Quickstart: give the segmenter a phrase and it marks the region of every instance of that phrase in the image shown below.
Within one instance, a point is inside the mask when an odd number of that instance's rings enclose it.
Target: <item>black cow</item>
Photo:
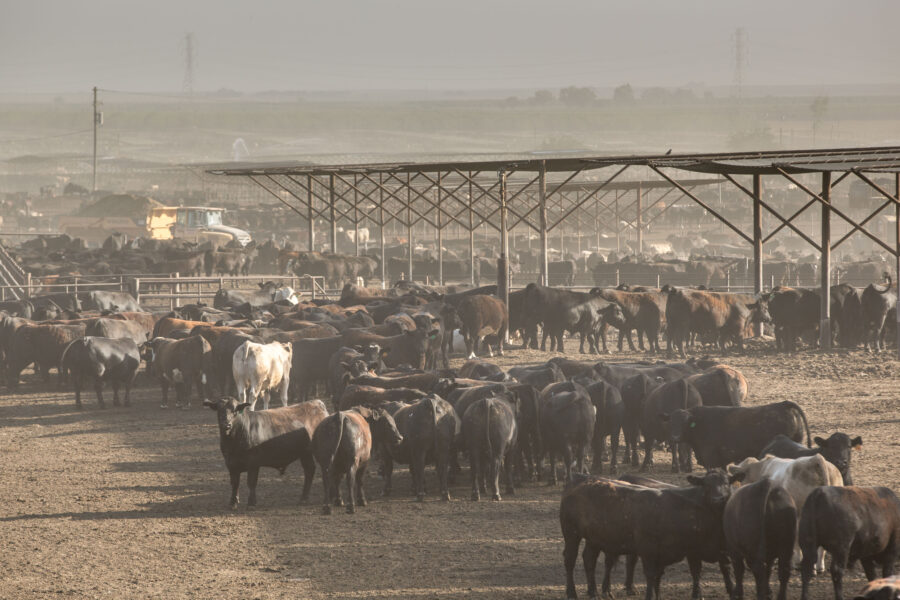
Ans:
[[[102,396],[103,383],[109,380],[113,389],[113,406],[119,406],[119,393],[120,385],[124,385],[125,393],[123,402],[125,406],[130,405],[130,390],[141,360],[138,346],[130,339],[113,339],[89,336],[75,340],[69,344],[63,352],[60,362],[59,371],[60,382],[65,381],[67,372],[71,372],[75,389],[76,407],[82,408],[81,393],[85,378],[92,378],[100,408],[106,408]]]
[[[476,501],[480,500],[479,489],[485,489],[485,475],[490,482],[492,499],[496,501],[501,500],[499,488],[500,469],[504,470],[506,482],[506,494],[513,494],[514,490],[511,474],[512,453],[516,446],[518,431],[517,423],[518,405],[517,399],[511,394],[505,393],[476,401],[466,411],[462,420],[462,435],[470,462],[472,489],[472,500]]]
[[[689,488],[654,489],[600,479],[590,480],[571,486],[564,492],[560,507],[560,522],[565,544],[564,561],[567,578],[566,598],[576,598],[573,574],[581,539],[586,541],[583,557],[588,583],[588,595],[592,598],[597,596],[595,572],[597,559],[601,551],[605,554],[607,577],[604,581],[603,594],[609,595],[609,572],[619,556],[633,554],[641,558],[647,583],[646,599],[659,598],[659,588],[665,567],[687,557],[693,581],[692,598],[700,599],[700,577],[702,562],[719,562],[728,594],[732,592],[732,583],[722,540],[722,513],[731,493],[731,481],[723,471],[713,470],[701,477],[688,475]]]
[[[322,401],[305,402],[286,407],[256,411],[248,410],[250,403],[239,403],[234,397],[224,397],[215,401],[205,400],[203,404],[217,412],[221,450],[229,472],[232,490],[230,500],[231,509],[236,508],[239,502],[238,495],[241,473],[247,472],[247,481],[249,489],[248,506],[256,506],[256,490],[260,466],[277,468],[282,475],[290,464],[299,459],[304,471],[304,485],[301,500],[305,501],[308,497],[315,471],[315,463],[311,450],[311,440],[318,425],[328,414]]]
[[[791,559],[797,534],[798,508],[791,497],[784,488],[766,478],[742,487],[734,492],[726,505],[723,517],[726,548],[734,567],[735,583],[734,598],[743,598],[743,579],[745,562],[753,574],[756,582],[757,600],[766,600],[770,599],[769,578],[774,562],[778,560],[779,589],[778,600],[785,600],[791,572]]]
[[[540,425],[543,448],[549,457],[550,470],[549,485],[556,485],[558,480],[557,473],[556,455],[560,456],[564,463],[566,482],[571,478],[573,458],[575,463],[576,472],[584,473],[584,459],[586,452],[592,441],[596,416],[596,410],[586,389],[575,382],[567,382],[558,385],[571,384],[575,389],[551,393],[546,399],[542,399],[540,406]]]
[[[566,380],[565,376],[557,365],[552,363],[548,363],[534,367],[512,367],[507,373],[521,383],[527,383],[542,391],[546,386],[556,382],[561,382]]]
[[[654,389],[664,382],[660,379],[652,379],[644,373],[638,373],[627,378],[620,385],[621,395],[624,409],[623,422],[623,435],[625,443],[625,452],[622,461],[635,467],[640,466],[640,459],[638,449],[640,438],[640,429],[646,398]]]
[[[17,300],[15,301],[6,301],[0,302],[0,310],[8,316],[11,317],[18,317],[27,319],[31,319],[34,311],[34,307],[31,302],[24,300]]]
[[[859,450],[862,446],[863,442],[860,436],[851,439],[849,435],[841,432],[836,432],[826,439],[816,436],[813,440],[818,448],[808,448],[781,434],[775,436],[763,449],[757,457],[762,458],[768,454],[783,458],[793,459],[816,454],[821,454],[824,458],[837,467],[841,474],[845,485],[853,485],[850,464],[853,450]]]
[[[801,599],[807,600],[809,584],[817,557],[817,551],[820,546],[832,555],[831,572],[836,600],[843,599],[842,581],[843,571],[858,560],[862,565],[869,581],[876,579],[875,563],[881,564],[883,577],[893,575],[900,559],[900,499],[887,487],[854,487],[822,486],[813,490],[807,498],[802,511],[799,528],[799,542],[803,555],[801,568],[802,586]]]
[[[385,464],[384,473],[385,482],[384,495],[389,495],[391,491],[391,478],[394,461],[410,465],[413,489],[418,501],[423,501],[425,494],[425,464],[435,463],[439,482],[441,498],[446,501],[450,500],[448,477],[451,450],[456,439],[460,432],[461,422],[452,406],[438,396],[432,394],[412,405],[403,407],[393,413],[397,428],[403,438],[403,443],[393,449],[387,448],[383,455]]]
[[[602,460],[605,453],[606,437],[609,436],[610,448],[610,473],[616,474],[617,470],[617,457],[620,433],[623,427],[624,415],[624,404],[619,390],[604,381],[599,381],[589,385],[586,389],[596,410],[596,419],[593,434],[593,450],[592,473],[598,474],[602,473]]]
[[[264,343],[264,339],[238,331],[230,331],[225,333],[212,343],[209,359],[203,368],[209,385],[220,394],[224,395],[237,391],[233,375],[233,356],[238,347],[249,341],[256,343]],[[195,332],[191,335],[200,335]]]
[[[865,348],[879,350],[884,350],[884,338],[886,330],[885,324],[889,311],[896,310],[897,296],[891,288],[891,277],[886,275],[887,283],[882,286],[870,284],[864,289],[861,295],[861,305]]]
[[[795,441],[802,441],[805,430],[808,447],[811,443],[805,412],[796,403],[788,401],[751,407],[714,407],[698,406],[685,410],[678,409],[668,416],[672,439],[677,442],[685,442],[690,445],[696,455],[698,464],[708,468],[723,467],[732,462],[738,462],[748,457],[756,457],[776,434],[783,434]]]
[[[644,439],[644,459],[640,471],[646,471],[653,462],[653,448],[656,441],[664,441],[669,443],[672,457],[671,467],[673,472],[691,472],[690,448],[683,442],[675,441],[667,425],[668,415],[679,410],[688,410],[702,405],[702,398],[697,390],[685,379],[661,385],[649,393],[645,401],[640,426]]]
[[[249,303],[251,307],[257,308],[265,306],[269,304],[273,301],[274,295],[279,286],[275,283],[271,281],[259,284],[259,290],[250,290],[220,289],[215,293],[213,308],[222,309]]]

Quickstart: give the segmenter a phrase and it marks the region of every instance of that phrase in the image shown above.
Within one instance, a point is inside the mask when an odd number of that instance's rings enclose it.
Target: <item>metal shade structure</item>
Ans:
[[[346,220],[358,228],[363,219],[376,223],[381,231],[382,277],[385,281],[384,227],[392,222],[406,227],[409,250],[408,276],[412,279],[414,226],[424,222],[435,228],[440,278],[443,283],[442,234],[452,224],[469,231],[469,260],[474,261],[474,230],[483,225],[499,232],[500,253],[498,281],[502,298],[508,299],[509,230],[522,226],[540,234],[540,281],[548,283],[548,235],[563,224],[621,233],[624,227],[635,230],[640,253],[647,224],[686,197],[733,231],[753,249],[754,291],[763,292],[763,244],[785,228],[795,233],[819,253],[821,282],[820,345],[827,349],[831,346],[830,311],[831,251],[858,231],[894,257],[900,272],[900,147],[877,147],[696,154],[570,156],[559,158],[516,157],[507,159],[442,162],[403,162],[327,165],[304,163],[247,163],[203,166],[208,174],[248,178],[311,223],[317,218],[325,220],[331,227],[331,250],[336,251],[337,220]],[[832,204],[832,189],[848,177],[862,181],[884,199],[878,208],[858,221]],[[710,184],[731,185],[751,201],[750,229],[735,223],[698,196],[696,189]],[[808,196],[808,201],[794,213],[785,216],[764,199],[762,177],[776,177]],[[892,203],[896,212],[894,239],[886,241],[866,228],[867,224]],[[798,216],[819,205],[819,236],[804,233],[798,225]],[[852,229],[836,241],[831,236],[832,214],[846,222]],[[892,175],[892,191],[874,181],[874,175]],[[762,228],[764,212],[778,223],[765,235]],[[315,247],[315,229],[310,225],[308,247]],[[818,175],[820,186],[807,183],[811,174]],[[638,174],[638,179],[622,177],[627,172]],[[716,176],[699,179],[696,174]],[[737,179],[748,176],[749,183]],[[619,200],[631,201],[623,207]],[[649,194],[662,194],[653,200]]]

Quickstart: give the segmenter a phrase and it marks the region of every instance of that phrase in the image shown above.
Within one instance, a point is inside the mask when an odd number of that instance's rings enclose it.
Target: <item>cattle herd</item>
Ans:
[[[779,599],[785,598],[793,565],[800,564],[801,596],[807,598],[811,577],[825,569],[824,553],[829,553],[835,598],[843,598],[842,571],[860,561],[870,584],[862,598],[896,598],[899,582],[893,576],[900,554],[900,499],[886,487],[853,487],[851,455],[863,442],[851,432],[817,432],[800,405],[791,401],[745,407],[750,386],[739,371],[715,360],[693,358],[679,362],[579,362],[559,355],[542,364],[503,369],[485,359],[509,349],[506,337],[521,338],[520,346],[563,351],[565,334],[578,336],[581,352],[608,351],[607,330],[616,330],[618,349],[635,344],[651,353],[662,352],[661,337],[669,354],[741,351],[756,327],[772,333],[779,351],[817,340],[820,300],[815,290],[779,287],[759,297],[666,285],[659,289],[622,286],[579,292],[533,284],[509,294],[509,307],[496,297],[497,287],[429,286],[403,281],[387,291],[345,284],[339,300],[298,301],[292,291],[268,282],[255,291],[220,290],[212,306],[194,303],[163,314],[146,311],[126,293],[97,291],[46,296],[0,305],[0,358],[6,386],[15,388],[29,364],[45,381],[56,368],[61,385],[71,382],[79,408],[84,385],[93,387],[102,408],[104,383],[113,387],[113,405],[128,404],[131,388],[143,362],[148,377],[159,384],[162,408],[189,408],[195,398],[217,414],[221,450],[231,480],[230,506],[238,507],[241,475],[247,473],[248,506],[256,505],[259,468],[285,469],[299,459],[305,475],[301,499],[308,498],[317,469],[322,475],[325,514],[342,505],[351,513],[367,504],[362,481],[375,460],[389,497],[394,465],[409,465],[413,495],[424,500],[426,464],[435,466],[440,498],[447,500],[465,458],[472,501],[486,495],[497,501],[530,481],[564,482],[559,511],[568,599],[576,597],[574,570],[581,543],[589,597],[597,597],[596,562],[604,554],[603,595],[612,594],[611,572],[621,555],[626,556],[625,592],[634,593],[634,569],[639,558],[646,581],[646,598],[658,598],[665,568],[686,558],[693,581],[692,598],[699,598],[702,562],[718,563],[731,598],[742,598],[745,567],[755,578],[758,598],[769,598],[769,574],[778,560]],[[860,289],[840,284],[832,290],[832,330],[839,344],[882,350],[896,311],[896,295],[890,281]],[[620,469],[647,471],[660,450],[670,453],[672,472],[688,474],[679,488],[632,472],[617,479]],[[448,366],[451,353],[462,350],[469,359],[457,370]],[[310,257],[286,257],[300,265]],[[705,471],[691,474],[694,462]]]

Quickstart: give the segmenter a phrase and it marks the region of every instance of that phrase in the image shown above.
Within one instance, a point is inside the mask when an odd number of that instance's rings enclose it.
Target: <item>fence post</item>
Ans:
[[[178,281],[180,278],[180,273],[177,271],[174,275],[175,281],[173,288],[172,298],[170,304],[173,311],[174,308],[179,306],[179,300],[177,296],[180,292],[180,285]]]
[[[26,272],[25,293],[25,298],[30,298],[32,293],[32,276],[30,272]]]
[[[730,281],[730,271],[726,271],[726,291],[730,292],[730,286],[731,288]]]
[[[76,276],[74,279],[74,292],[77,297],[78,291],[78,279]]]
[[[661,274],[657,273],[656,280],[656,288],[660,288],[660,275]]]
[[[133,294],[137,303],[140,303],[140,277],[135,277],[132,284],[133,286]]]
[[[311,291],[311,299],[314,300],[316,299],[316,280],[314,276],[309,276],[310,277]]]
[[[619,269],[616,269],[615,276],[615,287],[618,287],[620,284],[620,274]]]

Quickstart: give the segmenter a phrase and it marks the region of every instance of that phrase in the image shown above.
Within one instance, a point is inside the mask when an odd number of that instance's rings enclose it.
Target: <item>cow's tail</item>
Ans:
[[[760,510],[760,521],[759,519],[760,532],[759,543],[757,553],[757,557],[766,557],[767,553],[767,544],[766,533],[767,529],[766,522],[766,514],[769,497],[774,487],[772,480],[768,478],[762,478],[764,490]]]
[[[66,382],[67,378],[66,357],[69,350],[75,343],[83,341],[83,338],[79,338],[68,343],[61,354],[58,369],[58,384],[61,388]]]
[[[335,446],[324,469],[326,472],[330,474],[336,456],[339,450],[342,440],[343,431],[347,417],[340,411],[336,413],[337,415],[338,429],[337,434],[337,438]]]
[[[485,403],[485,438],[488,460],[491,460],[493,455],[491,440],[490,425],[490,415],[493,402],[489,397]]]
[[[433,431],[433,442],[434,460],[437,461],[439,456],[439,446],[438,423],[436,400],[434,397],[428,397],[426,400],[432,415]]]
[[[807,419],[805,413],[802,408],[797,404],[791,401],[788,401],[791,406],[798,411],[802,420],[804,428],[806,435],[806,443],[808,448],[812,447],[811,441],[811,437]]]

